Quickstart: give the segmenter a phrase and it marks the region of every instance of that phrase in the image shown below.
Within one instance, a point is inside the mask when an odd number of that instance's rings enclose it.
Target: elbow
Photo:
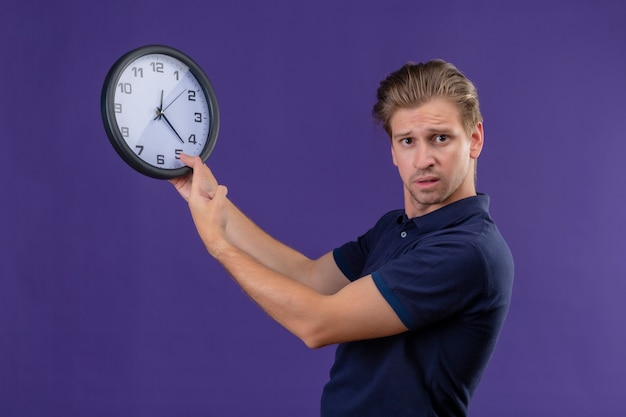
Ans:
[[[299,337],[309,349],[318,349],[327,346],[331,344],[336,343],[332,338],[332,336],[329,331],[330,327],[323,325],[320,323],[316,323],[303,332]]]
[[[300,314],[293,332],[309,349],[318,349],[333,344],[338,343],[342,339],[337,320],[336,310],[329,301],[333,299],[333,296],[323,295],[318,294],[314,301],[305,308]]]
[[[320,338],[316,337],[302,337],[301,339],[308,348],[313,350],[318,349],[319,349],[328,345],[332,343],[330,343],[325,341]]]

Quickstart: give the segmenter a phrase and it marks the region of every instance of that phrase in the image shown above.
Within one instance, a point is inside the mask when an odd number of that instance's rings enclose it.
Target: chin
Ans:
[[[427,206],[440,205],[444,205],[450,198],[452,194],[447,193],[443,193],[439,191],[434,190],[431,192],[410,192],[411,199],[420,206],[424,206],[424,208]]]

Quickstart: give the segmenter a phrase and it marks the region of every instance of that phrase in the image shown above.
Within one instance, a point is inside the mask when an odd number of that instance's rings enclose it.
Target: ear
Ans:
[[[483,146],[484,140],[484,134],[483,125],[480,121],[475,127],[472,132],[470,139],[470,157],[473,159],[477,159],[481,152]]]

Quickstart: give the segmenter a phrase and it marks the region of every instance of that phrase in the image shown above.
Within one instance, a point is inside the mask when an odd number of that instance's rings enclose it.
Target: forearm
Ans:
[[[330,252],[316,260],[312,260],[271,237],[249,219],[229,200],[225,198],[219,202],[219,222],[222,226],[219,232],[229,242],[264,266],[294,280],[303,283],[321,293],[334,294],[348,282],[336,265]],[[220,187],[209,169],[198,157],[190,158],[183,154],[180,159],[193,169],[193,174],[177,178],[171,181],[181,195],[189,204],[199,234],[204,242],[214,237],[213,222],[216,210],[211,210],[211,203]]]
[[[259,263],[252,257],[226,241],[218,239],[207,242],[207,249],[224,267],[241,287],[267,314],[300,339],[310,348],[317,348],[330,344],[388,336],[408,330],[381,294],[370,276],[364,277],[344,287],[337,294],[327,295],[321,294],[308,286],[293,280]]]
[[[323,302],[326,296],[319,293],[308,286],[289,277],[256,261],[252,256],[226,241],[220,241],[219,244],[209,244],[211,255],[226,269],[247,295],[251,298],[268,314],[280,324],[303,341],[308,346],[313,348],[320,346],[316,340],[323,314]]]
[[[407,330],[375,285],[370,275],[349,284],[347,279],[338,268],[330,252],[314,261],[271,238],[238,210],[228,199],[226,187],[218,185],[210,171],[198,157],[191,159],[181,154],[181,159],[193,169],[193,175],[180,178],[172,182],[187,201],[197,230],[208,251],[224,266],[246,293],[260,305],[269,315],[311,347],[319,347],[328,344],[390,335]]]
[[[318,259],[313,260],[275,239],[261,229],[230,202],[228,203],[229,218],[226,230],[226,238],[235,246],[253,258],[264,266],[285,276],[304,284],[322,294],[334,294],[350,282],[347,279],[339,269],[334,260],[332,252],[327,253]]]
[[[226,230],[226,236],[229,242],[242,251],[246,253],[268,268],[278,272],[294,280],[310,285],[312,280],[311,276],[314,272],[314,261],[306,256],[275,239],[265,232],[237,208],[233,203],[229,201],[228,210],[228,220]]]

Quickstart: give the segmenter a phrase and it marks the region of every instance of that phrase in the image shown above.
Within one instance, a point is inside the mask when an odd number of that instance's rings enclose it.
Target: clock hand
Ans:
[[[163,106],[163,96],[164,92],[165,91],[161,90],[160,106],[156,110],[157,116],[152,120],[159,120],[163,119],[176,135],[183,145],[184,141],[180,135],[173,126],[169,120],[165,115],[165,110],[170,106],[183,94],[185,90],[181,91],[164,109]]]
[[[157,107],[156,111],[157,115],[153,120],[161,119],[161,117],[163,114],[163,96],[164,92],[165,91],[161,90],[160,103],[159,107]]]
[[[182,138],[170,122],[167,118],[163,112],[164,111],[159,111],[160,115],[156,117],[162,117],[162,118],[168,125],[176,135],[181,142],[182,143],[184,144],[184,140]]]
[[[161,104],[161,112],[165,112],[165,110],[171,106],[186,90],[187,89],[184,89],[168,104],[164,109]]]
[[[163,106],[163,90],[161,90],[161,97],[160,106],[156,108],[157,115],[153,120],[161,119],[161,118],[164,114],[165,110],[171,106],[185,91],[185,89],[184,88],[164,109]]]
[[[163,89],[161,90],[160,101],[159,112],[162,113],[163,105],[163,99],[164,91]],[[159,113],[159,119],[161,115]]]

